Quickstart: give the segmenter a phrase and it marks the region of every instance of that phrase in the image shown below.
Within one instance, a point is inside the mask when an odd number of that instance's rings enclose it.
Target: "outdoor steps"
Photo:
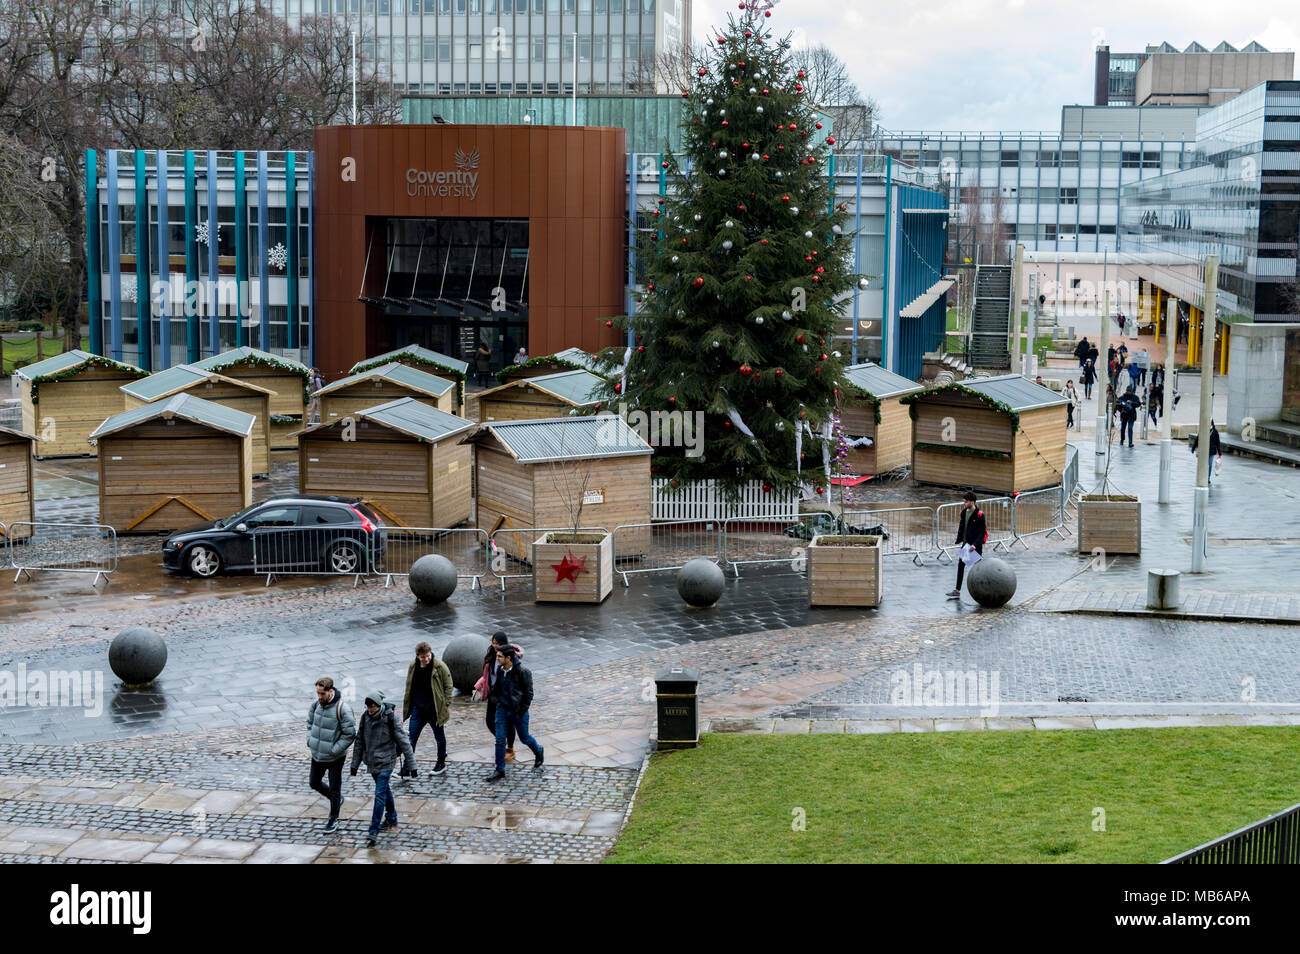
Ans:
[[[1279,416],[1281,420],[1288,423],[1300,425],[1300,408],[1283,408],[1280,412]]]
[[[1010,357],[1007,345],[1010,325],[1011,266],[978,266],[975,280],[975,297],[972,308],[969,362],[974,368],[1001,369],[1010,367]]]
[[[1286,446],[1295,449],[1300,449],[1300,425],[1275,421],[1266,421],[1256,423],[1255,435],[1258,440]]]
[[[1220,448],[1226,453],[1257,458],[1300,467],[1300,451],[1293,447],[1264,440],[1246,441],[1228,433],[1220,432]]]

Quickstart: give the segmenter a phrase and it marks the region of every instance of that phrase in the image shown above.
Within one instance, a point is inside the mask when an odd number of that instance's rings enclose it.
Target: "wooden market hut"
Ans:
[[[618,417],[608,415],[483,423],[463,441],[475,444],[476,525],[487,531],[520,528],[527,532],[498,534],[497,540],[512,557],[527,561],[535,536],[531,529],[566,527],[573,523],[562,492],[580,487],[585,477],[587,490],[580,522],[582,526],[600,526],[612,532],[618,525],[651,523],[652,509],[650,462],[653,449]]]
[[[293,435],[304,427],[306,407],[311,394],[311,369],[299,362],[244,346],[192,363],[192,367],[219,372],[227,377],[261,386],[273,392],[269,399],[269,446],[271,450],[293,450],[297,445]]]
[[[842,429],[851,441],[870,440],[870,444],[854,446],[848,453],[848,469],[852,474],[870,476],[882,474],[910,464],[912,455],[912,422],[908,408],[900,403],[900,397],[922,390],[922,386],[873,362],[867,362],[845,368],[845,376],[848,386],[841,405],[840,418]]]
[[[270,473],[269,444],[269,408],[274,392],[261,385],[228,377],[216,371],[200,369],[191,365],[178,365],[122,387],[127,409],[153,403],[183,392],[252,415],[255,421],[252,437],[252,465],[254,475],[265,475]]]
[[[974,378],[905,395],[899,400],[911,409],[913,421],[912,482],[953,487],[966,487],[1006,494],[1040,489],[1061,482],[1066,462],[1066,398],[1017,374],[994,377]]]
[[[252,504],[253,442],[255,416],[183,391],[158,401],[118,413],[104,421],[91,436],[99,445],[100,522],[120,532],[169,531],[235,513]]]
[[[552,418],[592,407],[598,403],[597,391],[607,382],[595,374],[579,369],[530,378],[522,378],[479,393],[477,397],[478,419],[481,424],[495,421]]]
[[[395,362],[440,377],[455,381],[456,388],[453,407],[442,408],[450,413],[464,414],[465,382],[469,366],[468,362],[413,344],[381,355],[363,359],[355,364],[349,371],[350,376]]]
[[[326,423],[352,415],[357,411],[389,403],[400,398],[409,397],[449,414],[454,413],[456,406],[456,385],[450,380],[395,362],[390,362],[329,384],[315,393],[320,400],[320,422]]]
[[[31,527],[14,527],[15,522],[30,523],[34,520],[34,445],[38,442],[34,436],[0,425],[0,523],[4,528],[0,533],[0,540],[7,536],[11,539],[24,539],[32,534]]]
[[[299,459],[299,489],[301,493],[364,497],[393,527],[450,528],[470,519],[472,509],[472,449],[458,439],[475,426],[472,422],[430,407],[409,396],[377,406],[356,411],[352,428],[336,419],[309,427],[298,433]]]
[[[496,374],[497,380],[504,384],[524,378],[534,378],[571,370],[585,370],[594,374],[600,373],[594,356],[578,348],[570,348],[553,354],[531,358],[523,363],[509,366]]]
[[[22,413],[22,431],[42,437],[38,457],[94,455],[96,449],[87,442],[90,434],[109,415],[126,406],[119,388],[124,384],[147,376],[147,372],[127,364],[79,350],[73,350],[18,369],[15,373],[19,381]]]

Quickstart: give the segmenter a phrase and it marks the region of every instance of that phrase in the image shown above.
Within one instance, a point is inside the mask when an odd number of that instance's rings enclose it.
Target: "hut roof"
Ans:
[[[137,377],[145,377],[148,373],[137,367],[77,349],[74,349],[16,370],[18,376],[32,381],[45,380],[68,376],[87,364],[92,364],[119,370]]]
[[[410,397],[405,397],[380,405],[355,412],[353,416],[372,421],[417,439],[432,443],[440,442],[469,430],[475,426],[474,422],[439,410]],[[341,421],[326,421],[308,427],[298,432],[295,436],[302,436],[323,428],[337,426]]]
[[[157,418],[171,419],[178,418],[207,426],[238,436],[248,436],[252,431],[256,419],[252,415],[182,392],[168,398],[122,412],[108,418],[88,436],[92,439],[97,439]]]
[[[423,362],[445,368],[463,376],[469,368],[467,362],[413,344],[378,356],[365,358],[358,362],[350,369],[349,374],[354,375],[362,371],[393,362],[404,356],[412,356]]]
[[[960,391],[976,395],[989,404],[1012,415],[1016,420],[1021,413],[1043,408],[1067,404],[1068,399],[1017,374],[1013,373],[995,377],[969,379],[938,387],[934,387],[902,397],[901,403],[910,404],[927,397],[955,391]]]
[[[439,397],[455,386],[453,382],[417,369],[394,362],[363,371],[327,385],[316,392],[319,396],[369,380],[380,378],[391,380],[424,394]]]
[[[592,416],[482,423],[464,442],[477,442],[489,433],[516,459],[524,464],[651,455],[654,450],[617,415]]]
[[[241,346],[201,360],[190,363],[191,367],[216,371],[244,362],[259,364],[282,369],[288,372],[306,377],[310,374],[310,370],[306,365],[296,361],[246,346]]]
[[[0,433],[32,441],[40,441],[39,437],[26,433],[18,429],[12,428],[4,425],[0,425]]]
[[[507,389],[525,386],[532,387],[576,406],[587,406],[597,402],[597,391],[606,383],[602,378],[590,372],[578,369],[530,378],[519,379],[483,392],[478,395],[480,402],[485,397]]]
[[[869,398],[879,400],[896,397],[924,389],[921,385],[872,362],[865,362],[845,368],[845,377],[852,386]]]
[[[241,388],[269,395],[276,393],[272,390],[249,382],[227,377],[213,370],[204,370],[192,365],[178,365],[166,370],[157,372],[143,379],[121,386],[120,390],[137,399],[150,402],[181,392],[199,383],[210,381],[231,384]]]
[[[574,364],[594,374],[597,370],[597,362],[593,355],[578,348],[569,348],[555,353],[554,357]]]

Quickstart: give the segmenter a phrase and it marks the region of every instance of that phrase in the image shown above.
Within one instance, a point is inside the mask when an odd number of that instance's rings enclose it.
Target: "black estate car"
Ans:
[[[303,495],[274,499],[245,509],[229,517],[182,530],[169,536],[163,545],[163,564],[166,569],[189,573],[199,577],[211,577],[223,571],[361,573],[383,554],[387,533],[383,519],[359,498],[313,495]]]

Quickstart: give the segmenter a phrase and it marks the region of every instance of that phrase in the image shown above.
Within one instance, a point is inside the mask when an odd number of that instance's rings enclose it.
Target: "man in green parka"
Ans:
[[[409,720],[408,729],[412,750],[416,745],[422,730],[426,725],[432,728],[437,745],[437,760],[432,772],[435,776],[445,771],[446,743],[444,727],[450,717],[449,706],[454,689],[450,671],[446,664],[435,657],[428,642],[420,642],[415,649],[415,658],[408,668],[403,707],[403,720]]]

